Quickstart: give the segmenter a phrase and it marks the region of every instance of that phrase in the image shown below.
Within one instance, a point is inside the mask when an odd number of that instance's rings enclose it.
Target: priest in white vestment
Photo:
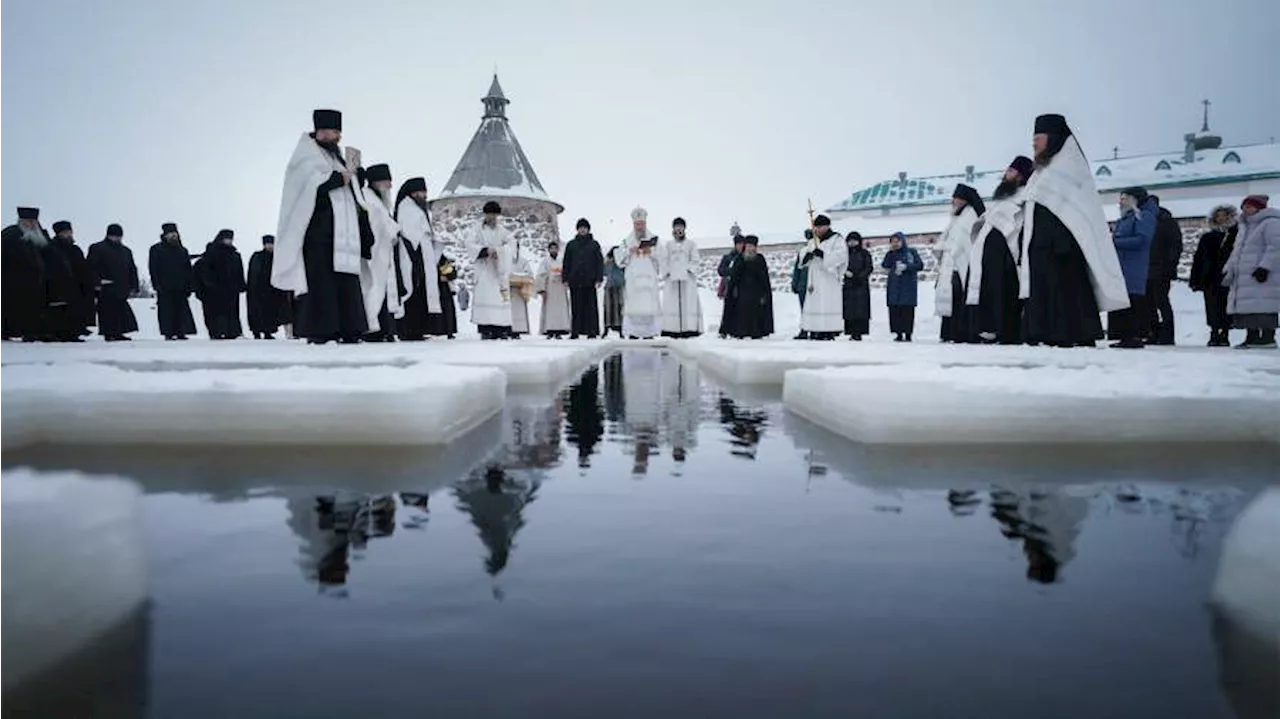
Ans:
[[[843,331],[843,279],[848,263],[848,249],[842,236],[831,229],[830,219],[824,215],[818,215],[814,220],[814,237],[802,251],[799,268],[807,270],[807,290],[801,316],[801,329],[805,338],[812,340],[832,340]]]
[[[1018,264],[1022,254],[1022,231],[1024,211],[1024,186],[1034,170],[1033,160],[1019,155],[1008,167],[983,215],[975,226],[976,234],[970,258],[966,303],[976,310],[975,323],[981,342],[1019,345],[1022,335],[1022,318],[1021,303],[1018,297]]]
[[[390,341],[395,339],[396,330],[395,321],[403,316],[404,310],[397,280],[397,265],[408,280],[407,257],[399,240],[400,228],[394,218],[392,176],[388,164],[376,164],[364,169],[363,178],[367,185],[357,193],[357,200],[367,215],[374,239],[369,258],[363,260],[360,277],[366,315],[370,330],[365,341]],[[396,253],[402,254],[401,262],[397,262]]]
[[[637,206],[631,213],[633,231],[624,238],[616,258],[625,275],[622,336],[634,339],[646,339],[658,336],[661,322],[661,303],[659,289],[660,274],[656,249],[658,237],[647,230],[647,210]]]
[[[550,337],[558,338],[566,335],[570,332],[572,324],[569,288],[565,285],[563,275],[563,260],[560,255],[559,244],[553,240],[547,246],[548,257],[540,263],[535,280],[535,288],[542,301],[539,328],[541,334]]]
[[[403,277],[401,283],[404,291],[402,319],[399,323],[400,338],[413,341],[423,340],[430,330],[433,316],[438,320],[444,308],[443,301],[451,301],[451,297],[442,297],[436,271],[438,254],[435,234],[430,221],[425,177],[412,177],[403,183],[397,195],[394,215],[400,226],[400,248],[402,255],[398,263]]]
[[[511,269],[513,237],[497,222],[502,210],[496,201],[488,201],[483,208],[484,218],[481,224],[476,227],[467,243],[467,252],[473,262],[474,281],[475,285],[471,300],[471,321],[476,325],[482,339],[489,340],[510,338],[512,329],[512,311],[509,284]]]
[[[684,219],[677,217],[673,222],[672,241],[658,245],[658,261],[663,284],[663,296],[662,335],[675,338],[697,337],[702,331],[702,316],[697,281],[697,270],[700,258],[696,244],[686,238],[686,224]]]
[[[951,217],[947,227],[935,248],[941,252],[935,289],[935,312],[941,319],[941,342],[970,343],[978,340],[973,320],[974,311],[966,304],[966,291],[975,225],[986,210],[983,202],[975,189],[965,184],[958,184],[953,192]]]
[[[342,134],[342,114],[334,110],[313,111],[314,132],[303,134],[287,166],[278,221],[271,284],[278,289],[292,293],[296,303],[293,315],[293,333],[315,345],[337,340],[346,343],[358,343],[369,328],[361,285],[362,244],[352,168],[348,168],[339,145]]]
[[[522,250],[518,240],[512,240],[509,249],[511,255],[509,279],[511,314],[511,333],[513,337],[529,334],[531,330],[529,311],[529,303],[534,294],[535,276],[531,261],[526,252]]]

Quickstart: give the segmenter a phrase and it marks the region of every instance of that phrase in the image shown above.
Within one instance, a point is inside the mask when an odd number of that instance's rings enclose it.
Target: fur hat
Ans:
[[[1252,206],[1259,210],[1268,208],[1269,196],[1264,194],[1254,194],[1246,197],[1241,204],[1241,209]]]
[[[56,222],[52,225],[52,229],[55,234],[64,231],[72,231],[72,226],[70,222],[65,220],[61,220]]]
[[[638,206],[631,211],[630,215],[632,222],[638,221],[647,220],[647,210]]]
[[[316,131],[326,129],[342,131],[342,115],[340,111],[329,109],[318,109],[313,111],[313,126]]]
[[[584,229],[590,230],[591,226],[589,222],[586,218],[579,218],[576,224],[575,229]]]
[[[123,237],[123,231],[122,226],[116,223],[113,223],[108,226],[105,234],[109,237]]]
[[[1229,204],[1221,204],[1216,206],[1211,210],[1206,218],[1208,225],[1215,227],[1230,227],[1237,224],[1240,211],[1235,205]],[[1225,225],[1216,225],[1213,218],[1220,212],[1224,212],[1228,215],[1228,219]]]
[[[485,203],[483,207],[483,214],[501,214],[502,210],[498,202],[491,200]]]

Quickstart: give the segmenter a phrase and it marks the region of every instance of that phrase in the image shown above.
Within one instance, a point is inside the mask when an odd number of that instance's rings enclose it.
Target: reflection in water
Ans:
[[[603,363],[605,377],[604,381],[605,413],[607,420],[615,425],[613,433],[616,433],[616,425],[622,421],[626,411],[623,376],[622,353],[610,355]]]
[[[663,388],[663,414],[666,443],[671,449],[672,459],[680,465],[687,459],[688,450],[695,448],[697,443],[697,429],[700,422],[701,396],[701,382],[699,370],[695,365],[684,363],[674,354],[664,354],[661,375],[661,384]]]
[[[599,367],[591,366],[579,381],[567,391],[566,432],[567,441],[578,449],[578,466],[585,469],[590,467],[590,458],[604,434],[604,415],[601,410],[599,394]],[[606,366],[610,360],[606,360]]]
[[[755,461],[757,451],[764,429],[768,424],[768,414],[765,409],[741,406],[725,395],[721,395],[718,401],[720,421],[730,435],[731,455]]]
[[[541,482],[537,475],[521,476],[506,471],[500,466],[495,465],[476,472],[452,489],[458,508],[469,516],[488,552],[484,564],[486,573],[495,578],[506,568],[515,544],[515,536],[525,524],[524,509],[534,501]],[[501,592],[495,584],[494,598],[502,599]]]
[[[996,519],[1005,537],[1022,543],[1027,563],[1026,577],[1030,581],[1047,584],[1058,582],[1060,570],[1075,556],[1075,544],[1090,508],[1089,499],[1067,495],[1061,492],[1031,492],[1024,496],[1005,490],[995,490],[990,493],[991,516]]]
[[[320,592],[337,597],[345,597],[353,550],[358,552],[366,549],[369,538],[390,537],[395,531],[396,501],[391,495],[370,496],[348,493],[331,495],[295,495],[287,498],[288,525],[301,540],[299,563],[307,580],[316,582]]]

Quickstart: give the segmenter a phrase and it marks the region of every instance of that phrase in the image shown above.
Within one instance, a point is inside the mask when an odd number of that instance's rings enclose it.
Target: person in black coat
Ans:
[[[84,289],[72,261],[72,255],[61,248],[61,242],[50,238],[41,227],[40,232],[42,243],[39,247],[45,271],[44,276],[46,296],[46,305],[42,320],[41,339],[59,342],[82,342],[81,336],[85,329],[82,301]],[[58,223],[58,227],[64,227],[63,223]]]
[[[851,232],[846,235],[849,259],[843,282],[843,312],[845,331],[853,341],[860,341],[864,335],[869,334],[870,306],[870,294],[869,279],[874,270],[874,263],[870,252],[863,247],[863,238],[858,232]]]
[[[45,268],[40,246],[44,239],[43,229],[39,225],[39,208],[17,207],[18,223],[5,227],[0,237],[3,297],[0,306],[3,312],[3,338],[36,341],[43,332],[43,321],[46,304]]]
[[[600,335],[599,305],[596,291],[604,280],[604,259],[600,245],[593,237],[589,220],[582,218],[576,222],[577,235],[566,244],[562,266],[562,277],[570,292],[571,340],[583,336],[594,339]]]
[[[444,336],[448,339],[454,339],[458,330],[457,312],[454,297],[453,283],[457,280],[457,268],[451,258],[441,253],[437,259],[436,276],[440,300],[441,313],[428,313],[426,319],[426,334],[430,336]],[[397,263],[400,255],[396,254]]]
[[[1191,291],[1203,293],[1206,321],[1211,331],[1208,347],[1230,347],[1229,337],[1232,321],[1227,309],[1229,290],[1221,285],[1227,261],[1233,251],[1238,231],[1238,209],[1233,205],[1222,205],[1214,208],[1209,218],[1210,230],[1201,237],[1195,252],[1189,278]]]
[[[246,283],[249,327],[255,339],[275,339],[275,334],[284,320],[284,308],[287,302],[287,297],[285,293],[271,285],[271,274],[273,265],[274,235],[265,235],[262,239],[263,247],[251,256],[248,267],[248,275]]]
[[[246,291],[244,267],[240,253],[234,247],[234,233],[228,229],[222,229],[207,246],[204,254],[196,264],[195,277],[198,287],[197,293],[202,303],[205,323],[210,338],[216,340],[236,339],[244,334],[240,316],[240,294]]]
[[[190,253],[181,242],[181,236],[175,223],[163,223],[159,241],[149,249],[149,270],[153,287],[156,293],[158,321],[162,336],[167,340],[184,340],[197,332],[189,301],[194,288]]]
[[[728,318],[730,336],[740,339],[758,339],[772,335],[774,328],[771,279],[766,260],[758,251],[758,237],[748,234],[742,241],[743,252],[731,265],[725,300],[725,314]]]
[[[1172,283],[1177,277],[1177,271],[1183,250],[1183,241],[1180,226],[1169,210],[1161,207],[1158,212],[1156,229],[1149,258],[1149,270],[1146,293],[1149,308],[1148,331],[1148,342],[1158,345],[1175,345],[1175,323],[1170,297]],[[1149,198],[1159,204],[1159,197],[1151,194]]]
[[[93,299],[94,289],[93,275],[83,251],[75,242],[73,229],[70,222],[64,220],[53,223],[54,235],[51,244],[66,262],[72,276],[72,284],[69,289],[67,323],[62,332],[64,341],[78,341],[91,333],[88,328],[96,324]]]
[[[1034,171],[1034,161],[1024,156],[1018,156],[1011,162],[994,192],[978,236],[985,232],[978,259],[981,272],[976,278],[971,275],[969,291],[973,292],[972,282],[977,282],[976,328],[982,342],[1014,345],[1022,342],[1022,303],[1019,297],[1018,264],[1023,243],[1020,210],[1022,201],[1019,194]]]
[[[730,308],[730,304],[732,276],[732,268],[743,253],[745,240],[735,223],[732,229],[733,235],[733,249],[723,255],[718,263],[717,274],[720,278],[717,293],[723,300],[722,315],[718,332],[720,337],[737,336],[733,324],[734,315]]]
[[[131,251],[123,242],[123,231],[120,225],[114,223],[108,226],[104,239],[90,246],[87,256],[87,261],[93,274],[97,291],[98,332],[107,341],[126,341],[130,339],[126,335],[138,330],[136,318],[128,302],[129,297],[138,291],[140,286],[137,268]]]

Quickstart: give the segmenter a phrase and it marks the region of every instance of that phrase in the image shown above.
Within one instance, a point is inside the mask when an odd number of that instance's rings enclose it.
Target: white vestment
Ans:
[[[406,196],[400,201],[396,212],[400,227],[400,234],[415,250],[420,249],[423,257],[427,306],[429,314],[438,314],[442,312],[437,270],[438,256],[436,251],[435,234],[426,213],[411,196]],[[400,244],[403,254],[401,260],[401,271],[410,277],[405,286],[412,288],[412,262],[407,251]]]
[[[1114,311],[1129,308],[1128,293],[1110,231],[1097,196],[1096,184],[1088,162],[1073,134],[1046,167],[1037,167],[1025,188],[1024,233],[1025,245],[1029,245],[1034,235],[1034,208],[1039,204],[1052,212],[1072,234],[1086,261],[1093,292],[1100,311]],[[1024,300],[1031,296],[1030,269],[1026,251],[1019,266],[1019,297]]]
[[[569,332],[571,328],[571,315],[568,289],[562,278],[562,257],[547,257],[540,264],[535,283],[535,288],[542,296],[542,306],[539,325],[540,333],[555,332]]]
[[[514,333],[521,334],[529,334],[531,327],[529,312],[529,302],[515,286],[510,286],[510,298],[511,312],[509,323]],[[518,250],[518,246],[514,240],[510,249],[514,251],[514,255],[510,263],[509,282],[517,281],[521,284],[529,283],[531,286],[535,279],[529,263],[524,254]]]
[[[968,283],[966,305],[978,305],[980,301],[980,294],[983,276],[982,259],[986,243],[992,230],[998,231],[1003,235],[1011,256],[1017,264],[1021,262],[1019,243],[1019,239],[1023,223],[1023,204],[1025,199],[1023,190],[1019,189],[1014,195],[1000,200],[994,200],[987,204],[986,211],[976,227],[978,232],[970,254]]]
[[[473,232],[467,243],[467,253],[474,263],[473,268],[475,279],[474,291],[471,298],[471,322],[478,326],[511,327],[512,313],[508,284],[511,271],[511,245],[514,241],[509,233],[500,226],[488,226],[481,223]],[[488,251],[485,258],[478,257],[483,249]]]
[[[978,219],[977,211],[971,205],[967,205],[957,214],[953,214],[938,244],[943,252],[938,264],[938,275],[935,288],[935,311],[938,317],[950,317],[952,313],[952,275],[956,272],[960,273],[962,283],[967,280],[973,239],[973,228]]]
[[[411,288],[411,265],[407,266],[408,256],[399,240],[399,226],[393,219],[388,200],[371,188],[365,188],[357,193],[357,199],[368,215],[374,238],[370,259],[361,261],[361,287],[368,325],[372,332],[380,328],[379,317],[384,302],[393,318],[403,318],[404,311],[395,276],[395,256],[397,252],[401,255],[400,271],[401,281]]]
[[[674,449],[686,450],[696,447],[701,405],[701,391],[700,370],[696,364],[683,361],[675,354],[664,354],[661,375],[663,402],[663,420],[666,443]]]
[[[817,246],[823,253],[823,257],[810,256],[808,262],[802,262],[801,267],[808,269],[807,278],[808,285],[801,317],[801,329],[806,332],[829,333],[838,333],[844,330],[843,305],[843,277],[848,265],[848,249],[842,236],[838,233],[833,232]],[[802,252],[802,258],[812,248],[806,247]]]
[[[625,270],[623,313],[623,336],[646,338],[656,337],[660,331],[661,305],[659,290],[659,270],[656,247],[641,251],[640,240],[656,241],[656,235],[647,232],[644,238],[637,237],[633,231],[622,242],[622,251],[618,253],[619,266]]]
[[[700,258],[696,244],[690,240],[677,241],[673,240],[659,244],[657,248],[658,263],[663,281],[662,312],[662,332],[674,334],[702,333],[702,314],[697,284],[697,270]]]
[[[332,173],[347,170],[344,163],[326,151],[308,134],[303,134],[287,166],[277,226],[271,283],[275,288],[301,296],[308,292],[303,250],[305,234],[315,210],[316,198],[319,187],[330,179]],[[333,266],[335,272],[357,275],[361,273],[361,244],[356,201],[350,185],[342,185],[328,193],[333,212]]]

